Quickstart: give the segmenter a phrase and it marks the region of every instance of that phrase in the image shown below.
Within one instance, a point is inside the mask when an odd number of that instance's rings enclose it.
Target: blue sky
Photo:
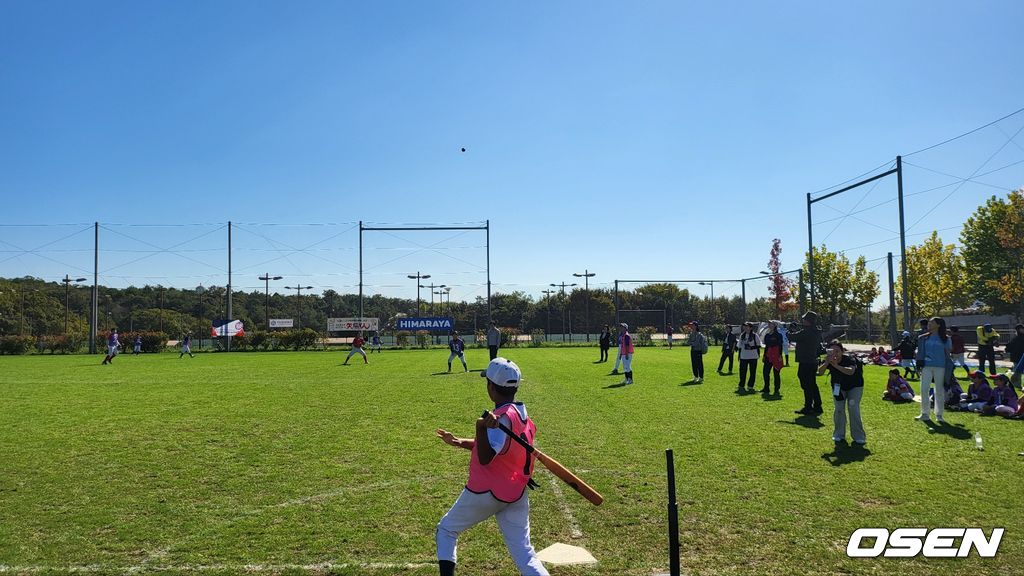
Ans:
[[[447,224],[490,220],[494,289],[538,291],[588,268],[600,287],[616,278],[739,278],[764,269],[773,237],[782,238],[784,267],[797,267],[807,246],[804,196],[1024,107],[1019,38],[1024,6],[1021,2],[532,2],[68,2],[0,0],[0,224],[73,224],[69,226],[0,226],[0,276],[33,275],[51,279],[92,269],[91,232],[83,224],[101,221],[101,281],[109,284],[224,285],[226,221],[235,221],[234,285],[256,289],[258,273],[284,274],[287,283],[354,291],[358,253],[354,222]],[[988,195],[1024,185],[1023,113],[962,140],[906,159],[907,221],[912,243],[933,229],[955,242],[959,223]],[[483,294],[483,233],[368,234],[366,291],[412,297],[415,286],[404,277],[419,270],[452,287],[455,300]],[[830,247],[876,258],[894,250],[895,205],[889,202],[851,218],[814,225]],[[821,221],[894,198],[894,180],[815,208]],[[961,178],[996,170],[962,185],[935,170]],[[739,291],[726,282],[717,291]]]

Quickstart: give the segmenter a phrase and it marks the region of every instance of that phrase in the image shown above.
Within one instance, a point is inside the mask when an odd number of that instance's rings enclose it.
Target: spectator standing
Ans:
[[[995,346],[999,343],[1000,334],[994,330],[991,324],[985,324],[976,328],[978,343],[979,370],[985,372],[986,359],[989,362],[990,368],[989,374],[996,374],[995,357]]]
[[[921,382],[921,414],[915,419],[926,422],[930,421],[930,408],[928,400],[930,389],[934,389],[934,408],[937,422],[944,423],[943,416],[946,366],[949,361],[952,344],[947,334],[945,320],[939,317],[933,317],[928,323],[928,333],[919,336],[916,362],[920,372]]]
[[[625,323],[621,323],[618,341],[618,355],[616,365],[616,369],[621,359],[625,376],[622,384],[626,385],[633,384],[633,379],[632,362],[634,350],[632,338],[628,331],[628,325]]]
[[[802,316],[802,329],[789,335],[795,346],[795,358],[798,365],[798,378],[804,394],[804,406],[795,413],[806,415],[816,415],[822,413],[822,405],[820,393],[816,379],[821,342],[821,332],[817,325],[818,318],[816,312],[809,311]]]
[[[738,391],[743,392],[745,380],[748,392],[754,392],[756,380],[757,362],[760,356],[760,351],[761,343],[757,335],[753,330],[753,323],[748,321],[742,325],[742,332],[738,340],[739,360],[739,374]]]
[[[690,324],[692,331],[689,337],[691,362],[694,377],[693,382],[699,383],[703,381],[704,372],[703,359],[703,355],[707,353],[708,349],[708,341],[704,333],[700,332],[700,324],[696,321],[691,321]]]
[[[830,342],[826,360],[817,371],[818,376],[828,371],[831,375],[832,393],[835,401],[833,442],[845,442],[847,416],[849,412],[850,431],[854,446],[865,446],[866,436],[861,418],[860,404],[863,394],[863,367],[858,360],[845,352],[843,345],[836,340]]]
[[[728,359],[729,369],[728,375],[733,373],[733,355],[736,349],[737,339],[736,335],[733,333],[732,326],[727,324],[725,327],[726,334],[723,342],[722,353],[718,370],[718,374],[723,374],[723,368],[727,358]]]
[[[897,346],[897,351],[900,357],[900,365],[904,370],[903,377],[908,379],[917,376],[917,371],[915,359],[917,346],[917,342],[911,335],[909,331],[903,331],[901,340]]]
[[[963,367],[968,378],[970,377],[970,371],[965,362],[966,345],[965,340],[959,332],[959,326],[950,326],[951,354],[951,359],[952,365],[951,372],[955,369],[958,364]]]
[[[1015,369],[1024,357],[1024,324],[1017,324],[1015,327],[1015,335],[1007,344],[1005,348],[1007,354],[1012,364],[1011,368],[1012,374],[1010,381],[1012,387],[1024,390],[1021,384],[1021,376],[1020,371]]]
[[[133,345],[133,355],[137,355],[140,354],[141,350],[142,343],[142,339],[141,335],[136,334]]]
[[[599,339],[599,348],[600,350],[599,363],[608,361],[608,352],[611,345],[611,335],[609,326],[605,324],[602,329]]]
[[[764,351],[762,375],[764,384],[761,393],[768,394],[769,390],[769,378],[770,374],[774,374],[774,395],[780,395],[780,373],[783,366],[783,341],[782,336],[779,332],[777,323],[773,322],[769,322],[769,329],[763,338]]]
[[[499,347],[501,342],[501,334],[494,321],[492,321],[489,326],[487,333],[487,343],[490,356],[489,360],[494,360],[497,356]]]
[[[783,352],[785,361],[785,366],[789,367],[790,349],[790,342],[788,336],[788,330],[785,324],[781,323],[776,324],[776,325],[782,339]]]
[[[668,347],[671,351],[673,344],[673,329],[671,324],[666,324],[666,335]],[[691,345],[692,347],[692,342]]]

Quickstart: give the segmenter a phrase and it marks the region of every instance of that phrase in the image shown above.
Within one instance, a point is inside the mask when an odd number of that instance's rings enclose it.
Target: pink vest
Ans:
[[[634,349],[631,336],[628,332],[624,332],[620,338],[619,355],[622,356],[634,353]]]
[[[509,438],[503,450],[497,453],[488,465],[482,465],[479,461],[475,447],[471,452],[469,477],[466,487],[469,491],[480,494],[490,492],[493,497],[502,502],[515,502],[522,496],[533,471],[533,456],[528,454],[524,448]],[[527,442],[533,445],[536,429],[530,418],[523,420],[513,404],[506,404],[492,411],[495,417],[507,416],[510,421],[510,429],[518,436],[524,433]]]

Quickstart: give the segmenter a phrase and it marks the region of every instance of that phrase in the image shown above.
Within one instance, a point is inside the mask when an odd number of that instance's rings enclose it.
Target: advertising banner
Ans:
[[[331,332],[360,331],[379,331],[379,318],[328,318],[327,330]]]
[[[232,336],[244,336],[244,325],[242,321],[238,320],[215,320],[211,332],[211,336],[213,337]]]
[[[411,318],[400,318],[396,320],[396,329],[401,330],[418,331],[423,330],[444,333],[452,331],[454,326],[454,322],[453,318],[447,317],[431,317]]]
[[[269,328],[294,328],[294,319],[269,319]]]

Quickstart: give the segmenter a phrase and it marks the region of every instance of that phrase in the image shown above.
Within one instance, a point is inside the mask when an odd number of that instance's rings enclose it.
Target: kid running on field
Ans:
[[[181,351],[179,357],[180,360],[186,353],[192,358],[194,357],[190,350],[191,339],[190,335],[186,335],[183,340],[181,346]]]
[[[117,330],[115,327],[108,337],[108,351],[106,356],[101,364],[112,364],[112,360],[119,352],[120,345]]]
[[[133,351],[133,355],[138,355],[141,351],[142,340],[141,335],[136,335],[134,340]]]
[[[453,332],[453,338],[449,341],[450,355],[447,361],[448,367],[448,372],[451,372],[452,360],[458,357],[464,367],[464,371],[468,372],[468,367],[465,359],[464,352],[465,343],[459,336],[458,332]]]
[[[352,348],[342,365],[348,365],[349,358],[358,353],[364,358],[364,364],[368,364],[367,356],[363,348],[365,341],[362,337],[361,332],[355,336],[352,342]]]
[[[487,392],[495,407],[476,420],[475,438],[458,438],[446,430],[436,429],[436,435],[449,445],[471,451],[468,481],[458,499],[437,525],[436,534],[437,557],[441,576],[455,576],[457,538],[462,532],[492,516],[496,519],[506,545],[520,573],[529,576],[545,576],[549,574],[537,557],[530,540],[529,503],[526,487],[530,483],[533,469],[533,455],[507,437],[506,433],[498,428],[499,422],[532,445],[537,429],[529,417],[523,403],[513,401],[522,378],[520,368],[513,362],[500,357],[491,361],[482,375],[487,379]]]

